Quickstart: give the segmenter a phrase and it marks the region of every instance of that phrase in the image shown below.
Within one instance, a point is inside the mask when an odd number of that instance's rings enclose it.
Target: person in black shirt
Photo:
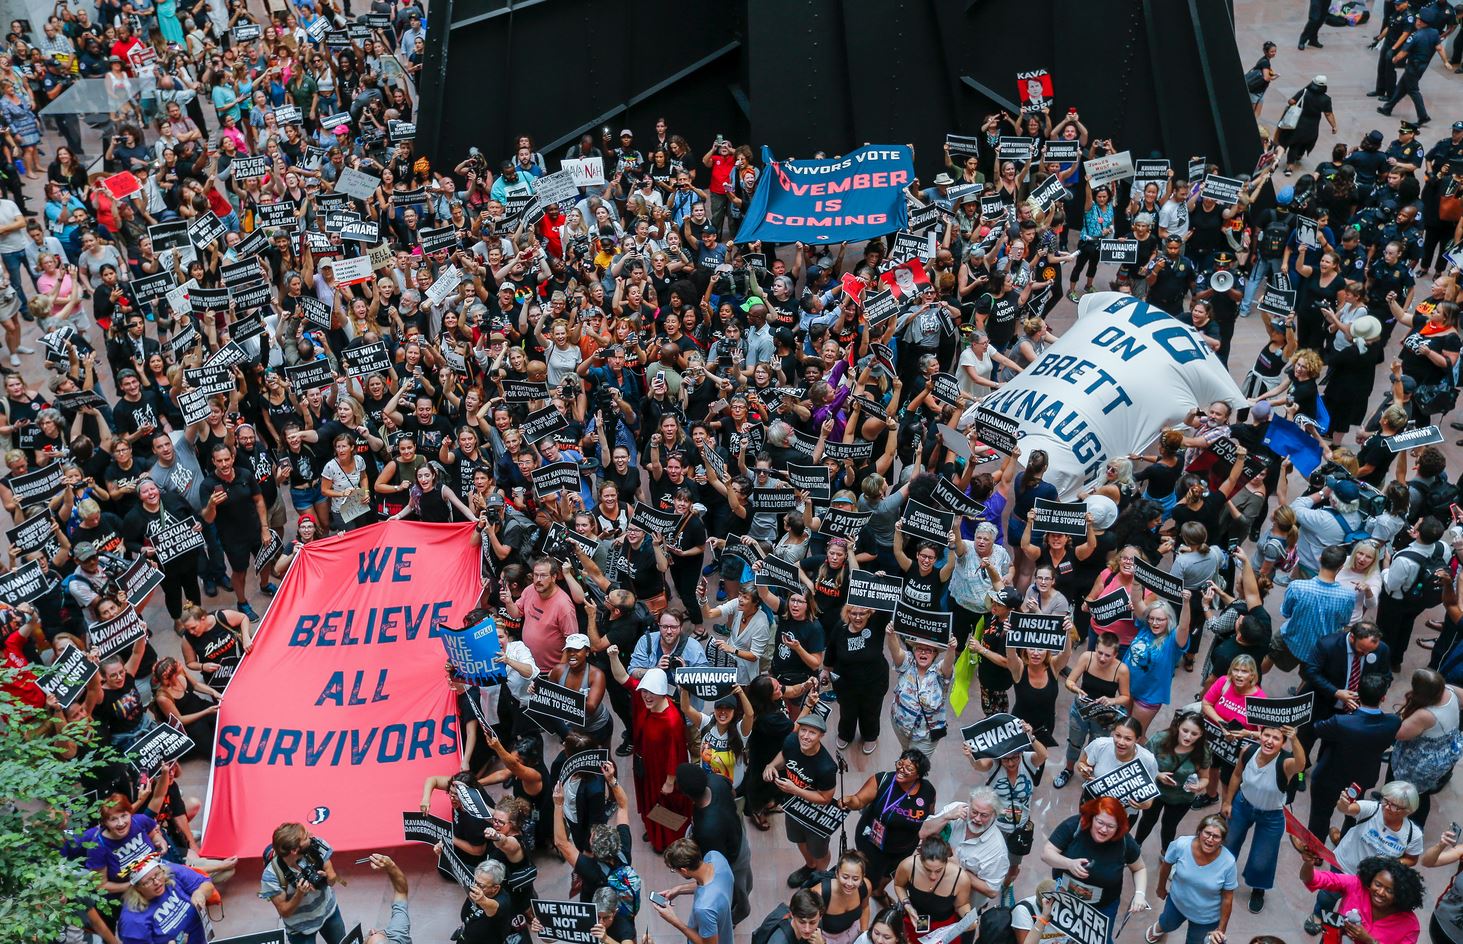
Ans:
[[[257,482],[236,468],[233,450],[226,443],[215,444],[212,457],[214,466],[213,474],[205,477],[199,494],[205,496],[201,516],[204,521],[215,525],[230,569],[232,586],[238,602],[236,609],[252,620],[260,619],[247,601],[246,583],[254,555],[270,538],[267,511]],[[261,573],[261,583],[268,581]]]
[[[613,823],[597,823],[590,828],[587,852],[582,852],[571,839],[565,818],[565,785],[559,782],[553,790],[553,834],[555,847],[575,876],[581,880],[580,901],[594,901],[600,888],[611,887],[611,878],[623,869],[631,871],[632,837],[629,826],[628,798],[617,778],[614,764],[604,763],[601,769],[616,806]],[[617,908],[614,921],[604,928],[607,936],[617,941],[633,941],[635,936],[634,915]]]
[[[810,618],[808,593],[801,588],[789,594],[785,600],[764,587],[757,587],[762,601],[776,613],[778,633],[769,671],[783,686],[783,697],[789,711],[793,711],[810,689],[815,689],[823,664],[826,645],[822,623]],[[753,569],[760,572],[760,561]]]
[[[170,408],[162,396],[154,389],[143,389],[137,373],[128,367],[117,374],[117,383],[123,397],[113,406],[113,417],[118,440],[124,440],[132,444],[135,455],[148,458],[152,457],[152,435],[159,430],[171,430],[170,419]]]
[[[732,914],[734,924],[740,922],[751,913],[749,897],[754,885],[750,844],[746,841],[745,830],[737,805],[733,786],[726,777],[709,775],[707,770],[698,763],[686,763],[678,766],[676,773],[677,788],[691,800],[693,805],[693,822],[689,835],[703,852],[715,851],[721,853],[731,865],[733,873],[733,891]]]
[[[797,719],[795,730],[785,738],[781,750],[761,772],[762,779],[773,784],[785,794],[817,804],[827,804],[833,799],[838,769],[837,764],[821,742],[827,726],[824,718],[810,708],[809,713]],[[805,884],[814,872],[827,867],[829,860],[829,839],[803,827],[791,817],[785,817],[786,837],[797,846],[806,864],[788,876],[788,887],[797,888]]]
[[[1163,254],[1154,261],[1146,274],[1148,286],[1147,297],[1149,304],[1171,313],[1182,310],[1184,297],[1193,286],[1195,278],[1195,266],[1183,253],[1184,242],[1180,236],[1170,235],[1165,239]]]
[[[512,928],[515,917],[513,895],[504,885],[506,868],[502,862],[495,859],[479,863],[473,874],[474,883],[467,889],[467,897],[460,910],[461,929],[455,939],[460,944],[506,944],[519,936]]]

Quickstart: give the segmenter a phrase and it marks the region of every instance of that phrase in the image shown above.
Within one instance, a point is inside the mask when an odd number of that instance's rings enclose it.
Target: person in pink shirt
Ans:
[[[1261,698],[1268,697],[1259,685],[1259,669],[1251,655],[1240,654],[1232,660],[1227,675],[1216,680],[1202,698],[1202,710],[1206,719],[1221,728],[1236,732],[1232,737],[1255,736],[1244,732],[1258,732],[1258,726],[1249,723],[1246,712],[1247,700],[1251,697]],[[1220,785],[1228,781],[1232,768],[1220,762],[1221,777],[1211,777],[1199,808],[1217,803]]]
[[[1332,912],[1342,918],[1341,928],[1326,923],[1321,944],[1342,944],[1343,935],[1353,944],[1416,944],[1421,925],[1415,912],[1422,906],[1423,883],[1417,872],[1392,856],[1373,856],[1360,861],[1356,875],[1316,870],[1322,859],[1293,837],[1292,844],[1302,856],[1300,878],[1310,891],[1332,891],[1342,896]]]
[[[578,632],[578,628],[574,604],[569,594],[558,586],[559,564],[550,558],[540,558],[532,565],[532,582],[515,601],[505,594],[504,603],[509,616],[523,619],[522,640],[529,648],[541,670],[547,672],[558,666],[562,659],[564,641],[569,635]]]

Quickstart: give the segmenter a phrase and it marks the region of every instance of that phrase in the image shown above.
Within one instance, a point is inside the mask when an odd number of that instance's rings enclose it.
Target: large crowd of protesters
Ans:
[[[75,756],[109,746],[118,757],[160,723],[184,729],[206,763],[221,697],[300,546],[388,519],[473,522],[485,580],[466,623],[495,619],[504,675],[488,686],[447,673],[463,727],[462,763],[423,784],[422,811],[441,790],[452,800],[450,852],[467,870],[458,942],[524,944],[541,935],[534,898],[593,902],[595,940],[727,944],[750,931],[753,944],[1037,944],[1052,937],[1055,904],[1076,899],[1148,941],[1224,944],[1235,899],[1260,914],[1281,870],[1317,893],[1310,915],[1269,915],[1282,934],[1367,944],[1413,944],[1426,914],[1432,944],[1463,944],[1460,828],[1433,813],[1463,749],[1459,475],[1438,446],[1392,452],[1391,436],[1452,423],[1458,379],[1463,120],[1430,128],[1418,84],[1459,27],[1447,4],[1391,0],[1377,29],[1380,112],[1411,98],[1414,119],[1313,154],[1333,113],[1325,76],[1282,80],[1274,43],[1244,76],[1266,142],[1256,167],[1204,166],[1174,154],[1165,176],[1093,187],[1080,161],[997,161],[1001,135],[1078,142],[1083,160],[1125,149],[1063,104],[989,116],[973,149],[917,154],[913,203],[940,207],[918,290],[872,331],[862,304],[883,287],[892,244],[770,245],[734,241],[765,170],[750,144],[686,140],[670,114],[649,128],[603,129],[545,155],[528,135],[434,164],[411,141],[426,14],[415,0],[374,0],[368,12],[307,0],[255,14],[238,2],[104,3],[12,25],[0,57],[0,317],[6,343],[0,500],[16,529],[5,573],[39,565],[47,592],[3,607],[7,691]],[[973,422],[977,403],[1041,359],[1074,302],[1095,289],[1132,294],[1173,315],[1232,369],[1245,403],[1208,403],[1072,496],[1044,481],[1046,453],[991,450]],[[75,925],[106,944],[202,943],[209,915],[239,863],[203,857],[176,762],[146,776],[116,760],[87,775],[72,856],[99,884]],[[294,944],[346,937],[328,831],[285,822],[275,832],[259,888]],[[858,572],[898,576],[902,604],[954,615],[947,645],[890,632],[890,612],[848,602]],[[801,858],[779,909],[753,916],[754,851],[786,842]],[[982,756],[949,732],[997,713],[1013,715],[1031,743],[1003,757]],[[524,709],[539,678],[586,694],[584,725],[550,724]],[[534,182],[584,158],[599,158],[604,180],[553,206],[537,205]],[[907,502],[939,507],[938,485],[971,500],[940,540],[905,532]],[[72,646],[100,663],[85,691],[66,707],[39,685]],[[1057,614],[1067,632],[1061,652],[1005,645],[1013,613]],[[135,606],[154,636],[100,660],[88,633]],[[388,855],[370,856],[393,887],[390,924],[366,940],[410,942],[407,877]],[[1295,728],[1249,719],[1247,701],[1312,693],[1312,715]],[[1137,761],[1158,795],[1132,804],[1082,786]],[[1035,503],[1060,497],[1087,503],[1085,536],[1040,531]],[[1268,433],[1277,420],[1300,421],[1320,463],[1303,476]],[[842,757],[898,742],[890,768],[839,790]],[[734,667],[731,692],[705,700],[676,682],[677,668]],[[643,881],[632,856],[655,854],[684,881],[664,890]],[[132,600],[123,579],[139,559],[162,573],[156,593]],[[1182,582],[1181,603],[1158,596],[1137,575],[1145,561]],[[202,546],[165,558],[159,537],[192,518]],[[578,487],[540,488],[535,471],[565,461],[578,467]],[[1207,173],[1244,179],[1237,204],[1201,192]],[[831,837],[784,807],[847,812]],[[1054,174],[1069,194],[1044,212],[1028,196]],[[1103,239],[1135,241],[1135,261],[1100,262]],[[937,797],[933,768],[951,768],[970,789]],[[92,82],[99,106],[46,110]],[[1127,615],[1103,623],[1091,605],[1118,592]],[[561,779],[563,764],[591,749],[609,760]],[[1032,808],[1043,779],[1057,792],[1054,820]],[[1259,348],[1253,363],[1230,363],[1238,337]],[[37,496],[34,474],[50,465],[61,481]],[[495,801],[490,819],[470,812],[472,790]],[[1317,842],[1286,829],[1288,806]]]

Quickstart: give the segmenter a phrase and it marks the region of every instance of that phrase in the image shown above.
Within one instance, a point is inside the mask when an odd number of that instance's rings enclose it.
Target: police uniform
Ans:
[[[1404,143],[1400,139],[1392,141],[1386,152],[1386,156],[1393,159],[1398,164],[1412,165],[1414,168],[1422,166],[1425,151],[1415,137],[1412,141]]]
[[[1396,86],[1396,66],[1392,60],[1396,53],[1398,44],[1416,29],[1416,15],[1403,0],[1399,0],[1397,7],[1393,9],[1384,29],[1380,46],[1375,89],[1370,97],[1389,98],[1394,91]]]

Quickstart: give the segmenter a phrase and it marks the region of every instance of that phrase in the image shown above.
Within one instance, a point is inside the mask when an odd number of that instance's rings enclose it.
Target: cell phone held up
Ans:
[[[670,902],[664,895],[659,892],[652,891],[649,895],[649,899],[652,904],[661,907],[670,907]]]

